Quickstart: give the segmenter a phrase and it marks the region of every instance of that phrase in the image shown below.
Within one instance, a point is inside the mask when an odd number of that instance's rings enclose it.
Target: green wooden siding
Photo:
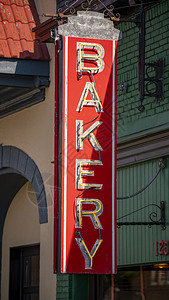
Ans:
[[[146,30],[146,45],[145,49],[146,55],[146,62],[152,62],[158,59],[164,58],[163,93],[163,101],[159,103],[155,103],[153,98],[149,97],[145,97],[144,103],[145,111],[141,114],[137,108],[139,104],[138,93],[138,29],[133,23],[121,23],[118,27],[122,32],[122,40],[118,42],[117,86],[117,121],[118,143],[123,142],[165,129],[169,128],[169,97],[168,81],[169,59],[169,37],[167,28],[169,24],[169,0],[163,0],[156,4],[146,11],[146,20],[145,24]],[[123,226],[117,230],[117,260],[118,266],[131,265],[163,261],[169,261],[169,256],[161,255],[156,256],[155,251],[156,241],[165,240],[169,239],[169,232],[168,225],[165,231],[162,231],[160,226],[153,226],[150,228],[147,226]],[[160,201],[165,201],[165,209],[167,222],[169,222],[168,214],[169,204],[168,194],[169,192],[168,169],[169,161],[166,167],[148,189],[139,195],[129,200],[119,200],[117,204],[117,214],[118,218],[131,212],[150,204],[155,204],[160,205]],[[117,194],[119,197],[129,195],[135,193],[148,183],[156,173],[158,169],[158,160],[154,160],[143,163],[124,167],[118,169],[117,186]],[[158,212],[153,205],[117,221],[148,221],[149,214],[153,211]],[[123,82],[127,82],[128,86],[128,90],[126,94],[120,93],[120,87]]]
[[[156,241],[164,240],[169,240],[169,229],[167,225],[165,232],[160,227],[155,225],[151,227],[139,225],[130,225],[128,226],[122,226],[117,229],[117,260],[118,266],[134,264],[138,264],[165,261],[169,261],[169,255],[155,255]],[[126,200],[117,200],[117,219],[121,222],[138,222],[151,221],[148,216],[152,212],[156,212],[159,218],[160,218],[159,210],[152,204],[160,205],[160,201],[165,201],[165,216],[168,225],[169,219],[168,213],[169,205],[168,201],[169,197],[169,159],[167,159],[166,166],[160,173],[156,179],[147,189],[137,196]],[[153,160],[147,162],[118,169],[117,184],[117,196],[121,197],[130,195],[136,192],[146,185],[154,176],[158,170],[158,160]],[[149,206],[131,215],[130,213],[146,206],[149,205]],[[120,218],[128,213],[129,215],[124,218]]]
[[[146,31],[146,35],[145,58],[146,62],[153,62],[159,59],[164,59],[163,91],[163,101],[159,103],[155,103],[153,97],[145,97],[144,103],[145,109],[141,114],[138,110],[139,101],[138,92],[138,30],[137,26],[132,23],[121,23],[118,27],[122,33],[122,40],[118,41],[117,70],[117,121],[118,141],[120,142],[146,134],[164,129],[169,128],[169,100],[168,102],[169,95],[168,82],[169,60],[169,36],[168,32],[169,20],[169,0],[164,0],[157,4],[156,4],[146,11],[146,19],[145,23]],[[125,94],[120,91],[120,87],[123,82],[128,83],[128,90]]]

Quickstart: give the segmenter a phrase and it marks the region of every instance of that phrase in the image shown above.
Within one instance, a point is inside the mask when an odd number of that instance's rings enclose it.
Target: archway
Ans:
[[[7,212],[10,205],[14,197],[24,184],[28,181],[30,182],[35,192],[37,200],[39,217],[39,222],[40,224],[48,222],[48,217],[46,196],[45,189],[42,177],[40,172],[35,162],[25,152],[18,148],[13,146],[4,146],[0,145],[0,190],[1,194],[0,201],[0,268],[1,266],[2,239],[2,237],[4,224]]]

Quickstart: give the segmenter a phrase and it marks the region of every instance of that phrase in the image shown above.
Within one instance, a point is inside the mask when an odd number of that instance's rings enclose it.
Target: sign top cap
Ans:
[[[114,25],[112,21],[104,18],[104,14],[102,13],[95,12],[91,11],[78,11],[76,16],[69,16],[68,19],[68,23],[59,26],[58,29],[58,34],[65,36],[75,37],[88,38],[98,39],[109,40],[117,40],[121,39],[121,34],[120,30],[114,28]]]

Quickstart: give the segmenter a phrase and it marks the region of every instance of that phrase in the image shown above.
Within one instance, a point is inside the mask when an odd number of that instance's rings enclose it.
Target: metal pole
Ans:
[[[111,300],[114,300],[114,275],[111,275]]]
[[[143,4],[142,4],[140,16],[140,23],[138,24],[139,32],[139,54],[138,61],[139,67],[138,65],[139,72],[138,76],[139,84],[139,98],[141,102],[141,105],[139,106],[139,110],[142,111],[144,110],[143,102],[144,98],[144,89],[145,71],[145,15],[144,8]]]
[[[143,273],[143,269],[141,265],[140,267],[140,277],[141,291],[141,299],[144,300],[145,300],[144,289]]]

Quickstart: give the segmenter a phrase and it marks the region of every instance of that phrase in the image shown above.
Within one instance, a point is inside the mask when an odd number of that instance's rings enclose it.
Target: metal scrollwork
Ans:
[[[151,212],[149,215],[149,217],[151,221],[152,222],[156,222],[154,221],[160,222],[161,218],[161,217],[157,219],[157,213],[155,212]],[[157,220],[154,220],[155,219]]]
[[[62,8],[58,8],[57,12],[58,14],[62,13]]]
[[[103,2],[99,0],[99,1],[104,7],[105,8],[103,12],[105,17],[109,17],[113,20],[119,21],[118,20],[120,19],[120,15],[118,12],[115,16],[114,11],[114,7],[115,6],[111,5],[108,7],[105,6]]]
[[[143,207],[133,211],[132,212],[122,216],[117,219],[117,221],[124,218],[137,212],[145,209],[151,206],[155,206],[159,211],[160,215],[159,220],[158,218],[157,220],[158,216],[157,212],[154,211],[149,214],[149,217],[150,221],[136,222],[117,222],[117,226],[119,227],[125,225],[147,225],[151,227],[153,225],[161,225],[163,231],[164,229],[165,231],[165,218],[164,205],[164,201],[161,201],[160,204],[160,206],[156,204],[149,204]]]
[[[98,6],[96,3],[95,4],[93,0],[87,0],[87,2],[81,4],[81,8],[84,10],[88,11],[89,10],[97,10]]]
[[[69,1],[67,1],[66,0],[65,5],[69,10],[69,13],[73,15],[73,13],[74,15],[76,11],[74,7],[73,6],[74,3],[70,5],[69,6]]]
[[[79,0],[74,0],[76,1],[65,1],[64,5],[62,8],[58,8],[57,11],[58,13],[62,13],[66,14],[69,13],[72,15],[74,15],[79,9],[87,11],[102,11],[103,9],[103,13],[105,17],[109,17],[112,20],[119,21],[120,19],[120,14],[118,13],[115,15],[113,11],[114,11],[114,6],[112,5],[106,6],[103,1],[99,0],[87,0],[82,3],[78,5]]]
[[[76,12],[75,5],[77,1],[77,0],[72,3],[68,2],[70,1],[65,1],[64,6],[64,10],[62,7],[57,9],[58,14],[60,13],[64,14],[68,13],[72,15],[74,15]]]

